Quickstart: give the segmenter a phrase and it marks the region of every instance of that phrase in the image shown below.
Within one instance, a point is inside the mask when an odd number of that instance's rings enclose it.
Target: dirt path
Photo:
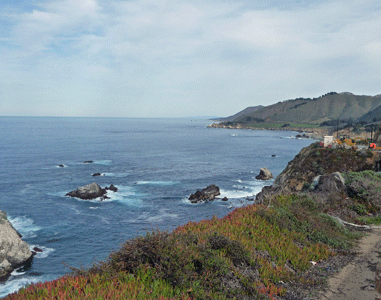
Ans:
[[[335,276],[328,281],[329,287],[327,291],[320,299],[323,300],[374,300],[376,296],[375,287],[375,275],[377,263],[381,263],[381,229],[372,229],[368,236],[363,237],[360,241],[358,248],[359,254],[355,257],[353,261],[346,266]]]

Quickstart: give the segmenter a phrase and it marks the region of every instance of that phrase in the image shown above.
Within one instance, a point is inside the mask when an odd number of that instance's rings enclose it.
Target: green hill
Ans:
[[[381,121],[381,106],[377,107],[377,108],[370,111],[364,115],[359,119],[360,122],[364,122],[368,123],[379,122]]]
[[[241,123],[245,124],[250,123],[259,123],[264,122],[269,123],[289,123],[312,124],[318,125],[323,122],[338,119],[344,120],[347,119],[357,119],[369,112],[375,109],[381,105],[381,95],[372,96],[360,95],[356,95],[347,92],[341,93],[331,92],[317,98],[299,98],[292,100],[282,101],[272,105],[267,106],[255,111],[247,111],[247,109],[227,119],[232,122]]]

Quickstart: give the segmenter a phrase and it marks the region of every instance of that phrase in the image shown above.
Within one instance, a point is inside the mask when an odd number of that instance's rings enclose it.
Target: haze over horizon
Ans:
[[[154,117],[229,116],[249,106],[268,105],[284,100],[300,97],[316,97],[331,91],[370,95],[380,94],[381,40],[380,2],[371,0],[359,1],[330,0],[302,1],[298,0],[284,1],[279,0],[253,1],[242,0],[228,1],[216,0],[209,4],[203,1],[43,0],[4,1],[0,2],[0,116],[69,116],[100,117]]]

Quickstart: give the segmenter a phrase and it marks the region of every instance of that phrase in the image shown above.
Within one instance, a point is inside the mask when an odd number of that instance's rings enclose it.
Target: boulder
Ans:
[[[89,164],[94,162],[95,161],[90,160],[82,162],[85,164]]]
[[[260,174],[255,177],[258,180],[269,180],[269,179],[273,178],[273,176],[271,172],[266,168],[260,168]]]
[[[105,174],[99,173],[94,173],[91,175],[95,177],[96,176],[102,176]]]
[[[320,192],[329,192],[327,193],[333,192],[342,191],[346,190],[345,181],[340,172],[336,172],[331,174],[318,176],[317,181],[318,181],[317,185],[315,185],[314,189]]]
[[[0,282],[6,280],[14,269],[18,268],[31,262],[33,255],[32,251],[30,250],[29,245],[20,238],[19,234],[8,220],[5,212],[0,211],[0,273]]]
[[[110,191],[117,192],[118,190],[118,188],[117,188],[112,184],[111,183],[110,187],[105,187],[105,190],[112,190]]]
[[[62,164],[59,164],[58,167],[62,168],[66,167]]]
[[[98,184],[94,183],[88,185],[80,187],[76,190],[70,192],[65,195],[67,196],[74,197],[86,200],[94,199],[102,196],[106,194],[106,190],[101,188]]]
[[[214,200],[216,196],[220,195],[220,192],[219,187],[215,186],[217,185],[212,184],[205,188],[200,191],[199,190],[195,193],[190,195],[189,199],[191,202],[192,203],[196,203],[206,201],[210,201]]]

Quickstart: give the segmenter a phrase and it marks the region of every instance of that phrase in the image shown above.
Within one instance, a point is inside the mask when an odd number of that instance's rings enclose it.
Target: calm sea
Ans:
[[[63,263],[75,267],[88,267],[98,261],[106,259],[110,252],[117,249],[126,240],[156,229],[169,231],[189,221],[196,221],[215,216],[222,217],[235,208],[251,204],[247,199],[259,192],[264,185],[270,185],[272,181],[265,182],[254,179],[261,167],[268,167],[276,177],[302,148],[313,142],[291,138],[297,134],[293,132],[211,129],[206,127],[212,121],[200,119],[155,119],[85,118],[0,117],[0,182],[1,186],[0,209],[8,213],[9,218],[31,247],[37,246],[45,251],[35,257],[32,266],[26,270],[15,271],[7,282],[0,285],[0,298],[29,283],[50,280],[71,272]],[[119,192],[109,194],[111,199],[102,202],[98,200],[86,201],[64,196],[68,192],[93,181],[104,187],[114,183]],[[191,204],[187,199],[190,194],[211,184],[217,184],[221,190],[221,198],[228,197],[230,201],[224,202],[219,199],[209,203]],[[92,173],[102,173],[104,176],[92,177]],[[94,161],[90,164],[84,164],[85,161]]]

